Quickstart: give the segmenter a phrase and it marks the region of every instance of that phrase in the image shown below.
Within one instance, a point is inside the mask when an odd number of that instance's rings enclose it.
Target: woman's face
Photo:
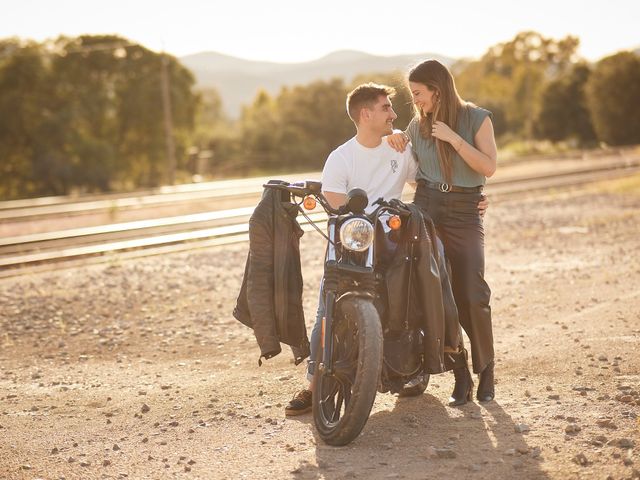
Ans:
[[[415,82],[408,82],[411,90],[414,105],[420,109],[425,114],[433,112],[436,104],[436,91],[424,84]]]

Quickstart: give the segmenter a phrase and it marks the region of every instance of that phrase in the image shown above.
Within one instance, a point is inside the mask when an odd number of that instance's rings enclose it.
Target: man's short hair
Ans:
[[[391,87],[370,82],[368,83],[359,85],[347,95],[346,104],[347,113],[354,123],[358,124],[361,109],[365,107],[372,108],[380,96],[384,96],[393,97],[397,91],[392,87]]]

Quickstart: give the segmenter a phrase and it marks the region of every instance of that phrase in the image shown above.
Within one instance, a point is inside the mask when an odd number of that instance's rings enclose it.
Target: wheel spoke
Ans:
[[[342,406],[343,399],[342,390],[340,390],[337,395],[336,402],[336,403],[331,420],[333,422],[337,422],[339,419]]]
[[[357,362],[349,359],[350,360],[341,360],[335,363],[334,366],[335,375],[341,383],[346,381],[352,386],[355,382],[355,378],[357,367]]]
[[[321,390],[322,394],[320,402],[323,413],[326,418],[330,418],[334,416],[335,407],[334,404],[334,398],[339,391],[340,387],[339,383],[333,379],[329,377],[324,377],[321,382]],[[334,384],[330,387],[332,388],[325,389],[324,386],[330,383]]]

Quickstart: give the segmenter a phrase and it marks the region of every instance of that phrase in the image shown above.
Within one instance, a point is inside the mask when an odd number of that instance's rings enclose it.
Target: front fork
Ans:
[[[333,338],[334,315],[337,298],[340,266],[337,262],[334,242],[329,242],[325,267],[324,287],[325,315],[322,320],[320,337],[322,353],[321,361],[317,365],[318,370],[321,375],[334,375],[333,346]],[[365,267],[372,270],[374,259],[373,260],[374,248],[372,244],[369,248]],[[329,233],[329,238],[336,239],[336,224],[335,219],[330,219],[328,227]],[[352,294],[365,296],[373,298],[370,294],[362,292],[351,292],[342,295],[340,298]]]
[[[321,375],[329,374],[333,374],[333,342],[332,338],[333,318],[337,288],[338,286],[335,241],[337,237],[336,232],[336,218],[329,218],[328,225],[329,242],[327,251],[325,268],[324,289],[325,314],[322,320],[320,342],[321,340],[322,357],[317,367]]]
[[[322,320],[321,337],[322,359],[318,366],[320,375],[331,375],[334,373],[333,364],[333,335],[332,335],[334,311],[336,295],[335,290],[327,290],[325,296],[325,316]]]

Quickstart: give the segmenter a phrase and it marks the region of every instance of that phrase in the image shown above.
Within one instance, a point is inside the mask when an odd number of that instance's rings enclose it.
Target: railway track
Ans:
[[[248,220],[261,193],[266,177],[241,181],[237,180],[166,188],[158,191],[134,195],[87,198],[78,201],[55,197],[51,200],[5,202],[0,205],[0,222],[21,222],[46,217],[50,220],[62,216],[79,215],[111,208],[139,208],[156,209],[163,204],[175,206],[176,202],[197,202],[205,198],[215,203],[209,211],[191,214],[82,227],[12,236],[0,237],[0,278],[82,264],[183,251],[245,241],[248,239]],[[629,175],[640,172],[640,155],[616,157],[585,168],[560,169],[553,173],[530,176],[513,176],[493,180],[488,183],[487,190],[493,201],[506,197],[538,191],[577,185]],[[319,177],[318,173],[281,176],[288,180]],[[309,216],[316,222],[324,222],[324,212],[316,211]],[[312,228],[301,215],[298,220],[306,231]],[[410,200],[412,193],[406,190],[404,200]],[[226,208],[229,204],[245,206],[230,209]]]

